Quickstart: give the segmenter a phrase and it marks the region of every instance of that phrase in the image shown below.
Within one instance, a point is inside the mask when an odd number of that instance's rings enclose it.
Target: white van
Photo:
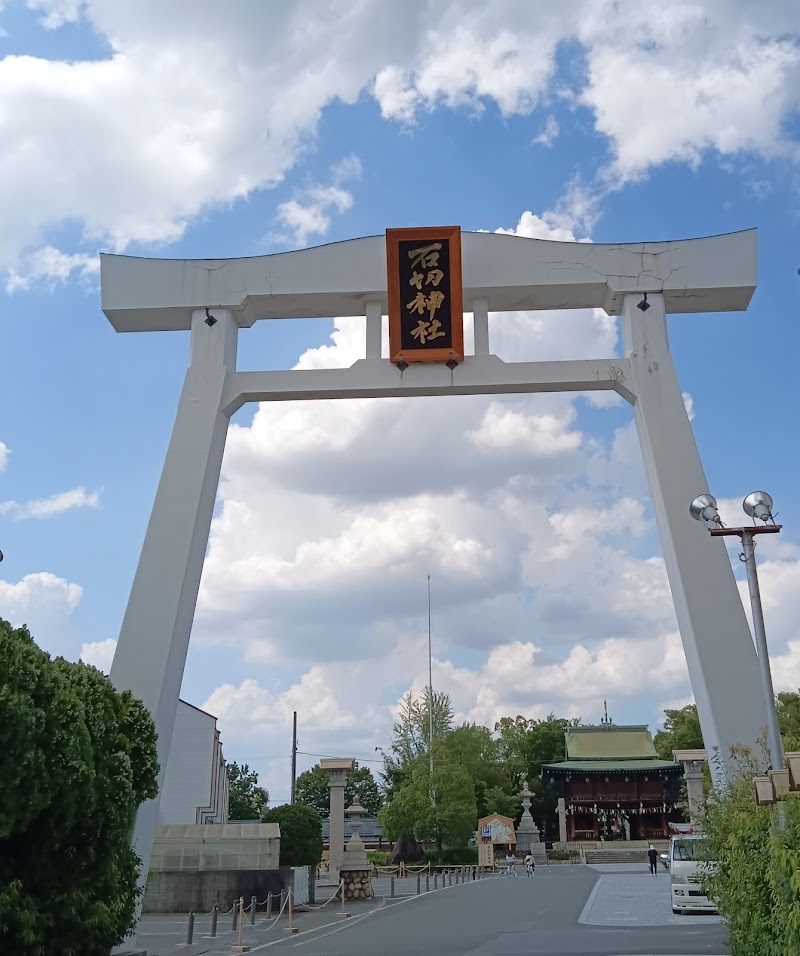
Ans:
[[[677,914],[693,911],[700,911],[714,913],[718,912],[716,905],[702,893],[702,862],[697,858],[702,836],[696,833],[677,833],[671,837],[670,844],[669,859],[672,911]]]

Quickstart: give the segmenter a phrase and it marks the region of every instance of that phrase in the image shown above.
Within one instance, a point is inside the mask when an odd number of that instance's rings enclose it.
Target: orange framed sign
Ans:
[[[390,359],[394,364],[427,362],[460,363],[464,359],[461,248],[461,232],[459,226],[447,227],[424,227],[386,230]]]

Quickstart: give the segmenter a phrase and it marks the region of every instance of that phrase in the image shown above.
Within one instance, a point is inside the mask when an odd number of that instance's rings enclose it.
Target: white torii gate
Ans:
[[[474,313],[475,351],[453,370],[442,365],[416,364],[402,371],[381,357],[382,316],[387,311],[387,265],[383,235],[272,255],[223,260],[160,260],[111,255],[101,256],[102,309],[118,332],[191,330],[190,358],[173,430],[111,670],[111,681],[142,699],[155,719],[163,782],[230,418],[245,402],[379,397],[614,390],[632,404],[675,608],[706,746],[726,757],[734,744],[754,745],[767,719],[753,643],[724,543],[701,532],[688,513],[689,502],[708,490],[668,344],[666,314],[746,310],[756,285],[756,231],[684,241],[625,244],[562,243],[487,233],[463,233],[462,246],[464,305]],[[622,316],[624,356],[572,361],[506,362],[490,353],[488,311],[580,309],[595,306]],[[366,355],[349,368],[251,372],[236,371],[237,332],[259,320],[361,315],[366,317]],[[158,797],[139,808],[134,839],[146,875],[158,816]],[[650,308],[642,312],[643,292]]]

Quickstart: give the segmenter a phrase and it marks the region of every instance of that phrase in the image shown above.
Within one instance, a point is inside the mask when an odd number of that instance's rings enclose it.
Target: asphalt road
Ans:
[[[537,872],[536,879],[493,877],[389,904],[365,917],[334,924],[306,936],[287,938],[259,949],[290,950],[300,956],[496,956],[658,956],[721,956],[728,953],[722,927],[717,921],[644,927],[579,924],[578,920],[600,874],[587,867],[552,867],[549,871]]]

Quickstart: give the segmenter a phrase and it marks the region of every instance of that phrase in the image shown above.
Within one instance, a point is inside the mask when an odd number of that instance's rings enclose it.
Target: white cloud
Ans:
[[[0,580],[0,616],[15,626],[27,625],[37,644],[52,653],[66,654],[72,633],[70,616],[82,599],[83,589],[77,583],[72,583],[49,572],[40,572],[27,575],[16,583]]]
[[[81,647],[80,660],[87,664],[94,666],[100,670],[105,674],[109,674],[117,643],[115,639],[110,638],[105,640],[96,642],[84,642]]]
[[[683,401],[689,420],[692,421],[695,416],[694,400],[690,393],[684,391],[682,394]]]
[[[554,115],[550,114],[547,118],[545,125],[541,132],[534,138],[534,142],[543,145],[547,147],[551,147],[557,138],[560,132],[560,126]]]
[[[44,282],[53,285],[66,281],[76,272],[83,278],[97,274],[99,270],[99,257],[82,254],[67,254],[51,246],[46,246],[26,254],[20,268],[10,268],[5,286],[8,293],[28,290],[33,285]]]
[[[279,222],[290,232],[288,237],[294,244],[305,246],[311,236],[325,236],[330,226],[332,212],[342,213],[351,208],[353,204],[353,195],[342,186],[349,181],[360,177],[362,170],[360,159],[354,155],[350,155],[337,162],[331,170],[331,181],[328,185],[317,184],[302,191],[300,199],[293,199],[280,204],[277,211]]]
[[[793,39],[799,27],[796,5],[776,1],[753,5],[736,0],[672,3],[590,0],[539,9],[533,18],[527,0],[467,0],[441,5],[352,4],[346,0],[219,6],[209,0],[92,0],[30,0],[49,29],[82,18],[111,52],[105,58],[67,62],[13,54],[0,61],[5,140],[25,147],[2,152],[0,223],[0,267],[11,270],[9,286],[22,289],[41,277],[51,281],[93,266],[87,250],[102,244],[120,250],[133,243],[170,242],[181,236],[190,220],[217,204],[226,204],[278,183],[313,141],[322,110],[333,101],[351,104],[367,91],[375,97],[384,116],[411,123],[418,110],[465,108],[474,112],[493,102],[503,115],[542,113],[551,118],[554,99],[589,109],[612,151],[612,184],[644,175],[652,166],[670,161],[696,163],[705,151],[799,157],[787,120],[800,105],[800,50]],[[330,215],[353,200],[324,190],[316,196],[296,196],[282,209],[283,220],[300,238],[323,234]],[[565,80],[555,65],[559,45],[578,42],[586,58],[587,73]],[[82,232],[79,249],[52,250],[47,244],[48,231],[67,222]],[[566,214],[582,233],[593,214],[576,192]],[[548,140],[556,129],[547,117],[542,135]]]
[[[0,514],[10,515],[14,520],[21,520],[33,518],[45,518],[76,509],[95,509],[99,507],[100,499],[100,491],[89,492],[83,487],[77,487],[67,491],[57,493],[47,498],[36,499],[20,502],[11,500],[0,502]]]
[[[0,472],[4,471],[7,465],[10,453],[10,450],[6,444],[0,441]]]

